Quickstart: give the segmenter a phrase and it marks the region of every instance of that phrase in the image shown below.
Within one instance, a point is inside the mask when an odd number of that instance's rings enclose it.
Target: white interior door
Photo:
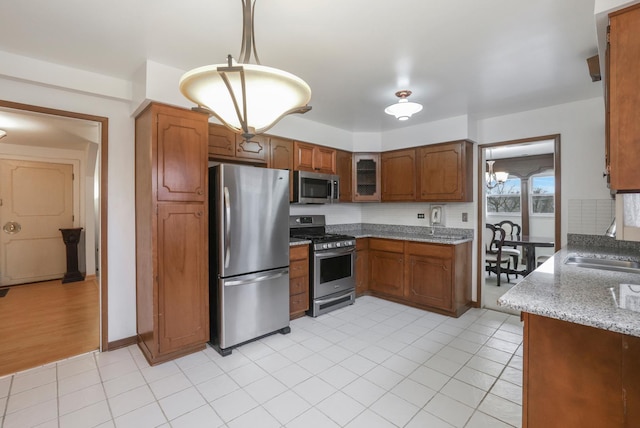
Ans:
[[[66,164],[0,159],[0,286],[27,283],[62,278],[66,269],[66,249],[59,229],[73,227],[73,165]]]

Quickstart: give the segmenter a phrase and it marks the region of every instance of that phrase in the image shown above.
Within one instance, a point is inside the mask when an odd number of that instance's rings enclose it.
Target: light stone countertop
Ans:
[[[395,231],[377,231],[354,229],[356,230],[345,230],[340,232],[347,235],[351,235],[357,238],[378,238],[402,240],[419,242],[443,244],[456,245],[472,241],[474,238],[452,235],[443,235],[437,234],[431,235],[427,233],[407,233]]]
[[[307,245],[311,244],[311,242],[312,241],[303,239],[295,238],[290,238],[290,247],[296,246]]]
[[[500,298],[498,304],[507,308],[634,336],[640,337],[640,312],[619,307],[620,297],[620,284],[637,284],[633,288],[640,291],[640,274],[596,269],[565,264],[564,260],[571,255],[603,257],[608,256],[625,260],[637,260],[640,254],[633,256],[625,256],[615,252],[608,254],[603,251],[568,248],[562,249]]]

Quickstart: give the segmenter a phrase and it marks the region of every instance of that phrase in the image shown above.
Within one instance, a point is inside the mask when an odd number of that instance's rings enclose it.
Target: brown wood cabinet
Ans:
[[[152,103],[135,119],[136,179],[136,292],[138,344],[150,364],[157,364],[204,348],[209,335],[208,280],[206,183],[207,161],[208,118],[205,114]]]
[[[414,201],[416,198],[416,181],[417,177],[416,170],[416,148],[407,149],[384,152],[381,155],[381,197],[382,201]]]
[[[640,375],[640,338],[523,312],[524,326],[523,428],[552,427],[638,427]]]
[[[369,238],[369,290],[384,295],[402,297],[404,294],[403,288],[404,284],[404,241],[375,238]]]
[[[609,43],[607,53],[608,66],[606,75],[607,81],[607,143],[608,163],[607,168],[610,175],[610,188],[619,191],[640,191],[640,123],[639,117],[640,107],[640,41],[640,3],[610,14],[610,24]]]
[[[417,199],[421,201],[436,202],[448,201],[463,202],[469,202],[473,201],[472,187],[473,183],[472,171],[473,151],[473,143],[466,140],[424,146],[417,149],[417,160],[418,182]]]
[[[305,315],[305,313],[309,308],[309,250],[308,245],[290,247],[290,271],[289,275],[290,281],[290,319],[298,318]]]
[[[369,267],[369,238],[358,238],[356,242],[355,269],[356,291],[356,296],[362,296],[368,289]]]
[[[290,201],[293,201],[293,142],[292,140],[271,136],[269,138],[269,145],[268,168],[277,169],[285,169],[289,171]]]
[[[381,178],[380,157],[380,153],[354,153],[353,158],[353,200],[360,202],[379,202],[381,199]]]
[[[241,162],[256,163],[267,164],[269,156],[268,136],[262,135],[257,135],[246,142],[241,135],[221,125],[213,124],[208,124],[209,128],[208,153],[210,159],[223,160],[235,160]]]
[[[358,262],[356,259],[356,293],[373,295],[420,308],[458,317],[471,307],[471,242],[453,245],[373,238],[369,238],[368,247],[368,274],[367,283],[360,285],[362,279],[358,277]],[[364,243],[358,248],[360,238],[356,243],[357,254],[365,251]]]
[[[453,316],[459,316],[471,307],[470,265],[471,261],[471,246],[469,242],[457,245],[448,245],[413,242],[407,242],[406,247],[405,298],[412,302],[442,311]]]
[[[294,141],[294,170],[306,171],[331,174],[336,174],[336,149],[297,141]]]
[[[339,200],[341,202],[350,202],[354,199],[352,191],[352,154],[353,153],[341,150],[336,150],[336,174],[340,177]]]

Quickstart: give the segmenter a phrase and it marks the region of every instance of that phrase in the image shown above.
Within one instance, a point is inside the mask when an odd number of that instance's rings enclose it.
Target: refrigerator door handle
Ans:
[[[230,237],[231,217],[230,213],[231,209],[230,204],[230,196],[228,187],[224,187],[224,194],[225,216],[225,221],[224,219],[225,227],[225,268],[229,268],[230,254]]]
[[[272,273],[264,275],[252,277],[247,279],[233,280],[224,280],[224,286],[226,287],[242,285],[250,284],[279,278],[289,273],[289,269],[285,269],[276,273]]]

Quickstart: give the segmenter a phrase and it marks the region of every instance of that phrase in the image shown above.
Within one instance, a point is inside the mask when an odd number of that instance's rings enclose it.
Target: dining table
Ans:
[[[521,271],[514,271],[525,276],[532,272],[536,267],[536,247],[554,247],[555,243],[553,238],[536,236],[522,235],[506,235],[502,245],[515,246],[522,246],[525,257],[526,268]]]

